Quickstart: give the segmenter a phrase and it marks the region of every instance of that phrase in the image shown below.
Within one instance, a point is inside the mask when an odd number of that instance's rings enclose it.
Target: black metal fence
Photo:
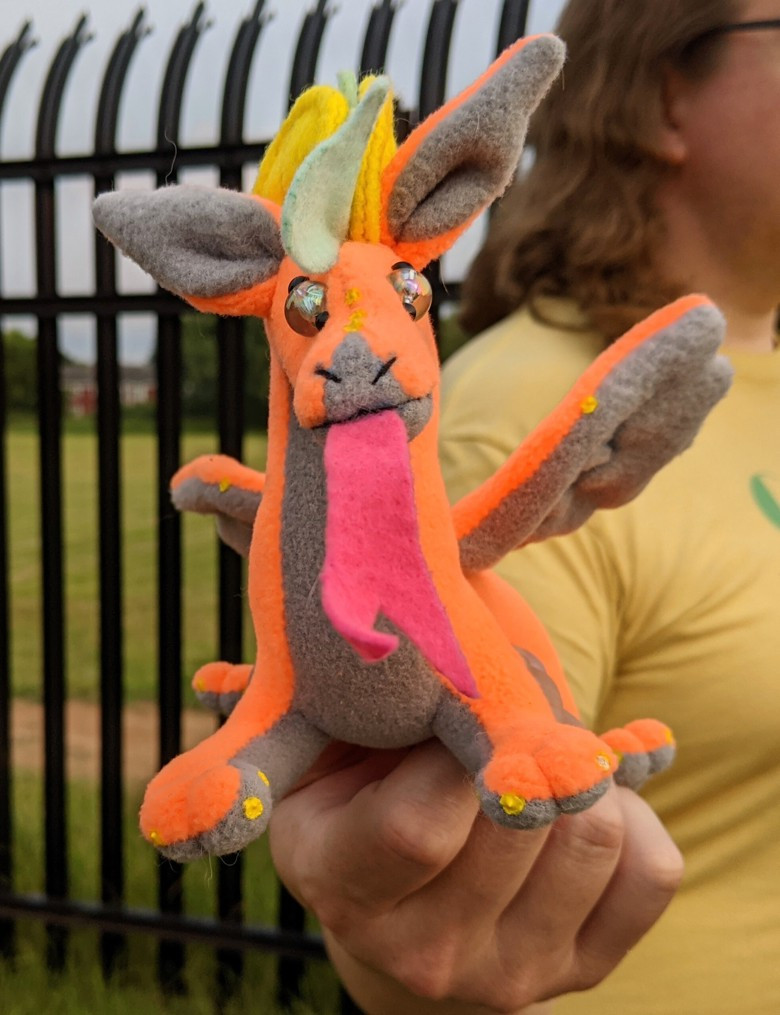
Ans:
[[[129,932],[147,932],[159,938],[158,973],[161,983],[177,984],[185,964],[185,941],[202,940],[217,946],[222,982],[241,971],[243,948],[265,949],[278,955],[278,995],[294,997],[305,961],[323,956],[321,940],[303,932],[303,912],[282,889],[277,927],[247,926],[242,917],[241,860],[218,866],[216,919],[197,919],[183,914],[181,872],[175,863],[159,866],[158,910],[142,910],[126,907],[122,823],[124,792],[122,774],[123,634],[119,373],[117,315],[151,313],[156,317],[158,528],[158,654],[159,758],[161,765],[179,752],[181,739],[182,607],[182,564],[180,518],[169,508],[168,481],[179,464],[181,433],[181,303],[166,292],[124,294],[117,291],[115,255],[107,243],[96,244],[94,293],[60,296],[56,276],[56,183],[65,178],[90,177],[96,194],[112,188],[118,172],[142,169],[155,171],[158,185],[171,181],[180,167],[215,166],[222,186],[240,188],[243,168],[261,157],[266,143],[244,139],[245,104],[251,63],[267,20],[264,0],[259,1],[237,28],[224,84],[218,144],[207,147],[179,146],[183,90],[193,54],[206,24],[204,4],[199,3],[171,46],[160,94],[155,146],[149,151],[118,151],[116,142],[120,100],[132,57],[147,31],[142,9],[117,41],[101,83],[92,152],[58,158],[55,142],[62,102],[71,69],[88,37],[86,15],[62,42],[50,66],[40,100],[33,158],[0,162],[0,181],[30,181],[34,188],[36,293],[28,297],[1,297],[0,315],[30,315],[37,320],[37,367],[45,762],[45,882],[38,896],[13,892],[10,716],[12,639],[9,576],[4,350],[0,340],[0,948],[7,957],[14,952],[15,920],[33,917],[47,924],[48,965],[56,970],[66,962],[69,926],[88,925],[101,931],[101,961],[107,974],[116,966]],[[66,680],[59,322],[67,315],[87,313],[96,321],[98,409],[101,796],[100,902],[73,899],[69,883],[65,722]],[[217,325],[219,368],[218,428],[220,451],[241,458],[244,430],[241,400],[245,333],[241,320],[223,319]],[[417,109],[403,115],[405,125],[426,116],[443,102],[457,0],[433,0],[426,10],[427,24]],[[219,657],[240,662],[242,638],[241,565],[237,556],[222,546],[219,558]],[[314,80],[324,29],[331,14],[324,0],[319,0],[302,22],[292,63],[289,92],[293,97]],[[397,11],[394,0],[378,0],[369,11],[359,70],[366,72],[383,68]],[[28,22],[0,56],[0,122],[14,72],[33,42],[33,28]],[[496,30],[496,51],[524,33],[529,0],[504,0]],[[434,268],[435,295],[440,302],[446,288]],[[449,299],[458,292],[456,281],[446,286]],[[171,143],[178,145],[174,170],[171,166]]]

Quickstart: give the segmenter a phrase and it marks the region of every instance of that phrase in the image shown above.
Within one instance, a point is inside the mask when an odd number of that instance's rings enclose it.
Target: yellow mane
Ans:
[[[293,178],[304,159],[322,142],[335,133],[346,119],[355,100],[365,92],[375,77],[365,77],[351,95],[350,78],[344,75],[340,90],[329,86],[313,86],[299,96],[262,159],[252,192],[281,205],[284,201]],[[351,207],[348,239],[376,243],[380,237],[380,185],[382,172],[391,159],[397,147],[393,127],[393,97],[389,93],[379,114],[364,153]]]

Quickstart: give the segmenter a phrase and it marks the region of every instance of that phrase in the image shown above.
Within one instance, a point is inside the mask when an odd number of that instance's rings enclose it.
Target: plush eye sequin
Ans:
[[[321,283],[312,281],[304,277],[293,279],[290,291],[285,303],[285,317],[291,328],[301,335],[312,337],[323,328],[329,317],[326,307],[326,287]]]
[[[388,279],[397,293],[401,296],[402,304],[415,322],[426,314],[432,303],[432,289],[427,279],[406,262],[399,262],[394,265]]]

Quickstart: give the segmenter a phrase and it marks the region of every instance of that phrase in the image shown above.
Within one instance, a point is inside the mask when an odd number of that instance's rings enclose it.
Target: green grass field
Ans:
[[[66,607],[65,626],[68,695],[96,700],[99,684],[99,638],[97,440],[92,428],[68,426],[63,441],[64,554]],[[123,569],[122,584],[124,618],[125,688],[128,701],[156,697],[156,451],[153,433],[129,432],[121,440]],[[7,435],[12,677],[14,693],[36,700],[42,696],[41,579],[38,438],[31,426],[23,423],[12,424]],[[196,667],[217,657],[217,545],[213,520],[197,516],[183,518],[183,679],[187,684]],[[213,433],[187,433],[182,440],[182,461],[218,449]],[[246,441],[244,461],[262,469],[265,457],[265,435],[251,434]],[[251,626],[247,613],[245,628],[246,659],[254,653]]]
[[[137,1015],[139,1009],[176,1015],[213,1015],[215,949],[205,945],[187,945],[186,996],[163,996],[155,978],[157,941],[145,935],[129,935],[126,970],[118,980],[105,983],[98,963],[98,932],[85,930],[70,932],[68,965],[63,974],[49,977],[42,962],[46,947],[44,927],[34,920],[17,922],[17,955],[13,962],[0,961],[0,1008],[4,1015],[107,1013],[114,1015]],[[63,441],[63,458],[67,676],[68,696],[97,701],[99,685],[97,442],[92,425],[68,423]],[[122,437],[123,600],[125,633],[125,693],[128,700],[156,699],[155,435],[136,426]],[[13,694],[34,700],[42,699],[41,588],[37,438],[30,420],[13,421],[7,435],[12,674]],[[188,683],[198,665],[217,657],[217,544],[212,519],[186,516],[183,529],[184,605],[183,687],[185,704],[195,705]],[[39,894],[44,884],[43,777],[36,771],[13,772],[13,890]],[[68,784],[68,866],[72,898],[98,900],[100,853],[99,785],[71,779]],[[138,835],[137,817],[143,786],[128,784],[124,833],[127,906],[156,909],[158,855]],[[265,837],[244,853],[245,919],[254,924],[275,925],[278,888]],[[245,970],[235,999],[219,1009],[225,1015],[247,1011],[274,1015],[275,959],[260,952],[245,952]],[[306,971],[303,1000],[291,1010],[295,1015],[330,1015],[338,1011],[338,985],[326,963],[311,963]],[[186,865],[184,879],[185,912],[199,917],[216,914],[217,859]],[[182,439],[182,461],[218,448],[214,434],[193,431]],[[243,460],[258,468],[264,467],[265,435],[249,435]],[[254,652],[251,625],[247,614],[245,628],[246,658]]]

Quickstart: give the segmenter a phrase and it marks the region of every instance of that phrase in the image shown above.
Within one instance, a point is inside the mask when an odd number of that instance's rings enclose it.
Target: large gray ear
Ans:
[[[504,52],[474,85],[423,122],[404,142],[385,171],[390,190],[385,210],[385,229],[399,255],[404,244],[420,246],[447,234],[444,248],[433,242],[430,257],[442,252],[470,222],[474,216],[501,195],[511,181],[520,160],[529,118],[562,67],[566,46],[554,36],[544,35],[521,40]]]
[[[105,193],[96,199],[93,206],[93,218],[98,229],[123,252],[135,261],[163,287],[181,295],[202,298],[220,297],[251,287],[274,276],[284,255],[277,221],[269,210],[257,199],[228,190],[182,185],[165,187],[152,191],[124,191]]]

